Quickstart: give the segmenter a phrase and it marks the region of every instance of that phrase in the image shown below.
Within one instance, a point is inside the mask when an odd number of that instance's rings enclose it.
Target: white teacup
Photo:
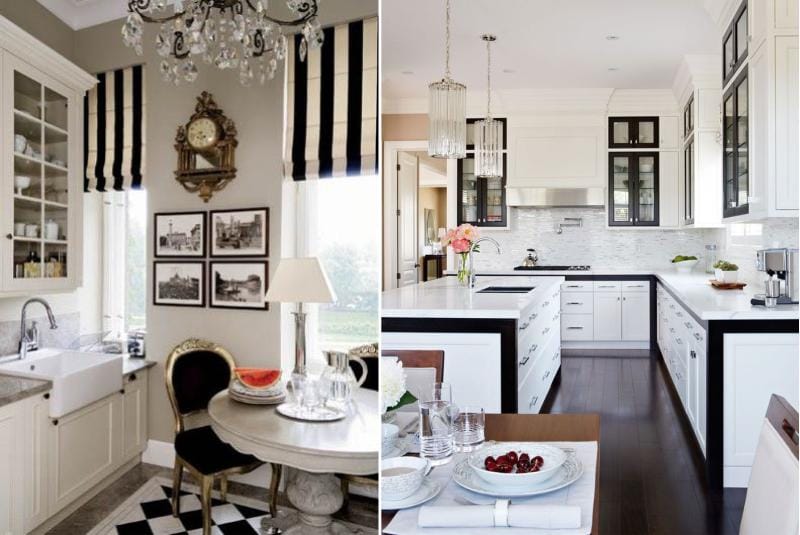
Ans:
[[[34,238],[38,237],[39,233],[39,226],[35,224],[26,224],[25,231],[25,236],[30,238]]]
[[[387,451],[394,447],[399,433],[399,428],[397,425],[386,423],[382,424],[382,450]]]
[[[380,486],[382,498],[391,501],[398,501],[409,497],[420,488],[426,475],[430,470],[430,462],[426,459],[416,457],[406,456],[383,460],[381,464]]]
[[[27,140],[24,135],[16,134],[14,137],[14,146],[15,152],[22,153],[26,150],[27,144]]]

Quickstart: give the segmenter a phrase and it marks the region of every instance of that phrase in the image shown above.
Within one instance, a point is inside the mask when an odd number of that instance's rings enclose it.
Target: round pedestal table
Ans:
[[[377,392],[358,388],[354,393],[352,406],[344,419],[332,422],[308,422],[287,418],[277,413],[274,406],[262,406],[242,404],[229,398],[227,391],[222,391],[211,400],[208,410],[213,429],[221,439],[239,451],[252,455],[265,462],[279,463],[285,466],[286,496],[299,513],[265,520],[262,527],[279,527],[286,535],[337,535],[354,533],[346,525],[332,521],[331,515],[342,507],[343,497],[340,481],[333,473],[360,475],[376,474],[379,469],[380,418]]]

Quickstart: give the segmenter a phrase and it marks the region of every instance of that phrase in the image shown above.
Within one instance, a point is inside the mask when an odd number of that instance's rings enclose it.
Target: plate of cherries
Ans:
[[[547,480],[554,475],[566,460],[567,454],[560,448],[542,443],[497,443],[472,454],[468,457],[468,463],[480,478],[492,485],[503,487],[525,487],[534,486]]]

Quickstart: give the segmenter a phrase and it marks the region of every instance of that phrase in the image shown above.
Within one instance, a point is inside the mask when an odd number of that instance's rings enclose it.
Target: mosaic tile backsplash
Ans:
[[[58,329],[50,330],[46,316],[28,316],[29,323],[34,320],[38,322],[41,340],[40,347],[49,347],[68,348],[80,335],[80,313],[76,312],[71,314],[56,315]],[[20,326],[19,320],[0,322],[0,355],[15,354],[18,350]]]
[[[493,231],[482,229],[482,234],[493,237],[500,243],[502,254],[496,255],[492,244],[482,244],[482,251],[475,259],[477,271],[491,269],[509,269],[520,264],[526,253],[526,248],[535,248],[541,265],[555,265],[588,264],[595,268],[618,268],[636,270],[670,269],[670,259],[679,254],[701,256],[707,238],[704,230],[608,229],[605,209],[599,208],[512,208],[509,215],[511,231]],[[569,227],[564,229],[562,234],[556,234],[557,224],[567,217],[581,217],[583,224],[582,228]]]

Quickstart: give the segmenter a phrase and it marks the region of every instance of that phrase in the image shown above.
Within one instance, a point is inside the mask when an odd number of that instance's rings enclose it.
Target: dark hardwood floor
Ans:
[[[601,535],[734,535],[738,533],[746,489],[727,489],[721,493],[707,489],[700,461],[700,454],[677,398],[671,390],[663,363],[654,355],[641,357],[587,356],[565,356],[562,360],[561,375],[542,412],[563,413],[595,412],[601,414],[600,471],[600,503]]]

